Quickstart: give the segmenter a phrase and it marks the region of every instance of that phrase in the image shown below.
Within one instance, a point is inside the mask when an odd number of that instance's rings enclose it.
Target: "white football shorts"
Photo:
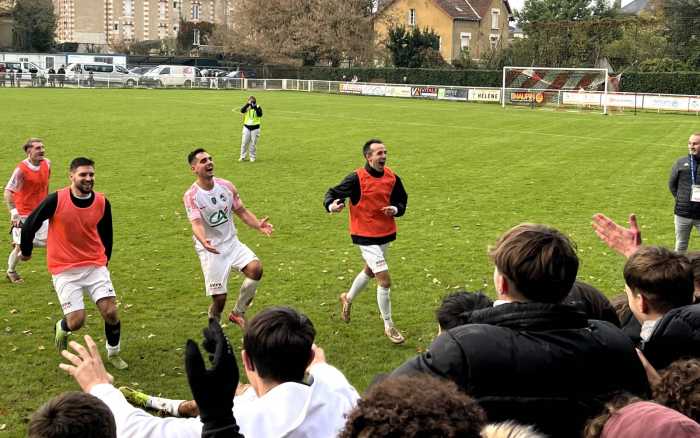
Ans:
[[[253,261],[258,259],[254,252],[246,245],[236,239],[234,243],[226,250],[218,248],[221,252],[220,254],[215,254],[208,251],[197,245],[196,250],[200,260],[205,282],[205,290],[207,296],[226,294],[228,290],[227,284],[231,268],[240,271]]]
[[[68,270],[52,276],[53,284],[58,296],[64,315],[66,315],[75,311],[84,309],[83,294],[84,292],[88,294],[94,303],[103,298],[116,296],[115,292],[108,269],[104,266],[88,266]]]
[[[390,243],[380,245],[358,245],[360,249],[362,257],[372,272],[375,273],[386,271],[389,269],[385,258]]]
[[[46,247],[46,245],[48,234],[48,220],[45,220],[40,228],[35,235],[33,243],[34,247]],[[14,244],[19,245],[21,242],[21,228],[13,227],[12,230],[12,239]]]

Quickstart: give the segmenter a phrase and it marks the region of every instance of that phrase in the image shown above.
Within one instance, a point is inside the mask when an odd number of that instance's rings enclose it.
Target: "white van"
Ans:
[[[66,67],[66,81],[76,83],[80,80],[82,85],[90,80],[90,73],[92,73],[92,80],[96,83],[104,84],[108,86],[112,84],[128,87],[132,87],[137,85],[139,81],[139,76],[130,72],[124,66],[97,62],[76,63],[70,64]]]
[[[199,69],[191,66],[173,65],[159,65],[142,76],[142,82],[147,85],[158,87],[179,86],[183,86],[188,88],[197,85],[201,76]]]

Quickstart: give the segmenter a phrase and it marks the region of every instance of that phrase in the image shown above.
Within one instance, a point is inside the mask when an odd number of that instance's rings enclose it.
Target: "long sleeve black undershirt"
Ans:
[[[33,249],[33,241],[36,233],[41,227],[44,221],[51,218],[54,214],[57,208],[58,196],[57,191],[48,195],[32,213],[27,218],[22,227],[20,248],[23,255],[27,256],[31,256]],[[108,261],[111,257],[113,242],[113,231],[111,209],[109,201],[105,198],[105,208],[103,216],[97,224],[97,230],[105,250]],[[70,192],[70,199],[77,208],[87,208],[91,206],[95,198],[94,194],[88,199],[83,199],[77,198]]]
[[[258,117],[262,117],[263,115],[263,111],[261,107],[256,105],[254,108]],[[240,112],[244,114],[245,113],[247,112],[249,107],[251,107],[251,105],[247,103],[241,108]]]
[[[352,204],[355,205],[359,202],[361,195],[361,190],[358,176],[356,172],[352,172],[343,179],[339,185],[328,189],[324,198],[324,207],[327,212],[329,206],[335,199],[339,199],[344,202],[346,198],[350,198]],[[390,196],[390,205],[395,206],[398,210],[395,216],[398,217],[404,215],[407,203],[407,194],[399,176],[396,174],[396,180]],[[365,168],[373,177],[380,177],[384,174],[375,170],[366,163]]]

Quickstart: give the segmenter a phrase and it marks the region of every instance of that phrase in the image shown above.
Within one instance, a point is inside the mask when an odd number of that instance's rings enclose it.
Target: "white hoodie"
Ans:
[[[344,426],[346,414],[356,405],[359,395],[339,370],[325,363],[312,365],[309,372],[313,378],[311,385],[289,382],[278,385],[261,397],[256,396],[254,390],[250,389],[240,396],[234,398],[234,414],[241,433],[248,438],[273,438],[277,437],[300,438],[326,438],[335,437]],[[202,426],[199,418],[161,418],[153,416],[129,404],[120,392],[110,384],[101,384],[93,387],[90,393],[99,398],[108,405],[114,416],[117,427],[117,435],[121,438],[200,438]]]

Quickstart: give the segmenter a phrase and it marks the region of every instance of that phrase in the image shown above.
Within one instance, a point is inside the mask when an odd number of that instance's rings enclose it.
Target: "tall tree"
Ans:
[[[216,26],[212,23],[203,21],[198,23],[185,21],[181,19],[178,29],[178,33],[176,39],[177,51],[181,53],[186,53],[190,51],[194,45],[195,40],[194,39],[195,31],[199,32],[199,45],[204,45],[209,43],[210,36],[213,34]]]
[[[427,28],[422,30],[416,27],[409,31],[404,25],[398,25],[389,28],[386,46],[391,54],[392,62],[395,67],[419,68],[436,67],[446,64],[439,52],[439,36],[432,30]]]
[[[13,12],[13,16],[16,39],[15,44],[18,49],[43,52],[48,50],[53,46],[55,38],[56,20],[53,4],[51,0],[17,0]]]
[[[217,35],[218,43],[226,46],[228,50],[246,55],[256,55],[273,62],[299,61],[305,65],[313,65],[323,59],[335,64],[343,60],[360,61],[367,58],[372,38],[370,25],[371,9],[371,0],[241,0],[236,3],[235,20],[232,30]]]
[[[670,46],[674,57],[690,64],[696,68],[700,69],[700,0],[666,0],[663,4],[663,11],[666,18],[667,37],[671,43]]]

